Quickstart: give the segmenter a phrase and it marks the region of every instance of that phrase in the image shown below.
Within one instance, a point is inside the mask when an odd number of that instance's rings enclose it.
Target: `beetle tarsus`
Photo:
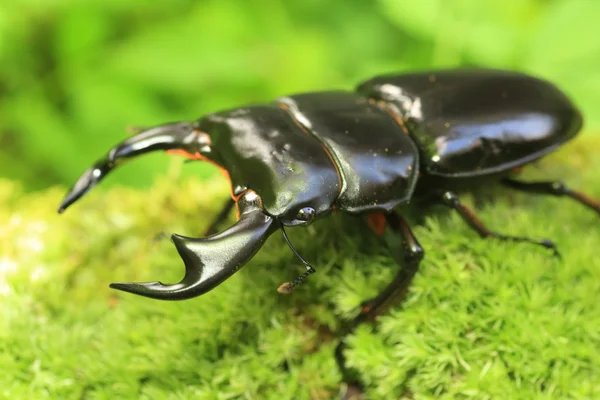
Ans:
[[[449,191],[444,193],[440,198],[441,203],[450,208],[457,211],[463,220],[483,238],[492,238],[500,240],[518,242],[525,242],[541,246],[552,251],[555,257],[560,257],[557,247],[551,240],[545,239],[536,239],[525,237],[513,236],[497,233],[489,230],[473,210],[461,202],[458,196],[454,193]]]
[[[559,181],[533,182],[526,182],[510,179],[504,179],[501,183],[513,189],[529,193],[553,195],[559,197],[565,196],[574,200],[599,214],[600,214],[600,200],[592,198],[592,197],[581,192],[573,190],[569,188]]]

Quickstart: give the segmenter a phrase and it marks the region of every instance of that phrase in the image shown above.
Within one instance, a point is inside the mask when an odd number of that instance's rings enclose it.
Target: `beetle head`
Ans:
[[[179,283],[166,285],[159,282],[135,283],[113,283],[111,287],[147,297],[165,300],[175,300],[186,299],[200,295],[212,289],[237,271],[250,260],[272,233],[280,227],[276,222],[292,225],[306,224],[311,222],[315,215],[314,208],[304,206],[297,210],[290,209],[293,215],[287,222],[283,218],[275,218],[265,211],[264,201],[256,191],[243,187],[234,196],[237,202],[239,217],[238,221],[228,229],[205,238],[194,238],[177,235],[172,235],[172,240],[185,265],[185,275]],[[212,148],[214,138],[199,129],[196,123],[182,122],[163,125],[145,130],[115,146],[102,158],[83,173],[65,197],[59,208],[59,213],[63,211],[103,179],[109,172],[129,158],[155,150],[171,151],[180,153],[194,159],[206,159],[223,166],[222,159]]]
[[[296,226],[309,224],[315,219],[330,212],[333,204],[339,195],[341,180],[335,165],[329,155],[315,138],[299,129],[283,110],[276,107],[253,107],[209,115],[199,120],[193,129],[197,137],[202,137],[203,145],[194,151],[178,152],[192,159],[209,161],[218,166],[225,174],[230,182],[234,199],[246,190],[252,190],[260,197],[265,212],[286,226]]]

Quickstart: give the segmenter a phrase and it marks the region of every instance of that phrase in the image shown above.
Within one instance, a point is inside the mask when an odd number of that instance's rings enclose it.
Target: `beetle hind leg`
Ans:
[[[525,182],[509,179],[504,179],[502,182],[504,185],[513,189],[525,192],[537,194],[544,194],[553,195],[559,197],[568,197],[574,200],[599,214],[600,214],[600,201],[580,192],[568,188],[561,181],[535,182]]]
[[[555,256],[559,256],[559,253],[555,244],[551,241],[547,239],[536,239],[527,237],[511,236],[502,234],[489,230],[472,209],[471,209],[460,201],[459,197],[454,192],[445,192],[440,199],[441,203],[450,208],[457,211],[463,220],[483,238],[492,238],[506,241],[523,242],[539,245],[552,251]]]

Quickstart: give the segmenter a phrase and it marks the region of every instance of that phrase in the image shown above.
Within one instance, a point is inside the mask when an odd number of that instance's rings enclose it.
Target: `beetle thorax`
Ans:
[[[217,164],[227,173],[231,181],[234,196],[238,196],[246,190],[252,190],[260,196],[265,212],[289,226],[307,223],[303,218],[311,219],[329,212],[339,195],[341,184],[335,165],[318,142],[298,128],[291,117],[282,108],[271,106],[257,106],[210,115],[199,121],[199,128],[210,135],[212,142],[209,153],[204,154],[204,158]]]

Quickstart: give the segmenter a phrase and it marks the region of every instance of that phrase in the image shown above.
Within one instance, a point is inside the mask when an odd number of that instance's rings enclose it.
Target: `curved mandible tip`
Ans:
[[[72,188],[68,192],[58,208],[58,213],[62,213],[72,204],[84,195],[110,172],[113,167],[112,163],[106,158],[96,162],[93,166],[86,170],[80,177]]]
[[[196,130],[196,124],[191,122],[178,122],[165,124],[147,129],[114,146],[105,156],[84,172],[67,194],[59,207],[58,212],[61,213],[72,204],[80,198],[99,182],[113,169],[124,160],[155,150],[169,150],[178,149],[193,153],[200,150],[209,144],[210,138],[206,135]]]
[[[266,240],[278,227],[273,222],[273,218],[267,215],[259,207],[242,213],[240,220],[230,228],[218,234],[202,239],[191,238],[173,234],[172,240],[185,265],[185,276],[179,283],[168,285],[159,282],[133,283],[112,283],[110,287],[119,290],[151,298],[163,300],[182,300],[191,298],[204,294],[218,285],[235,273],[251,259],[262,246]]]

